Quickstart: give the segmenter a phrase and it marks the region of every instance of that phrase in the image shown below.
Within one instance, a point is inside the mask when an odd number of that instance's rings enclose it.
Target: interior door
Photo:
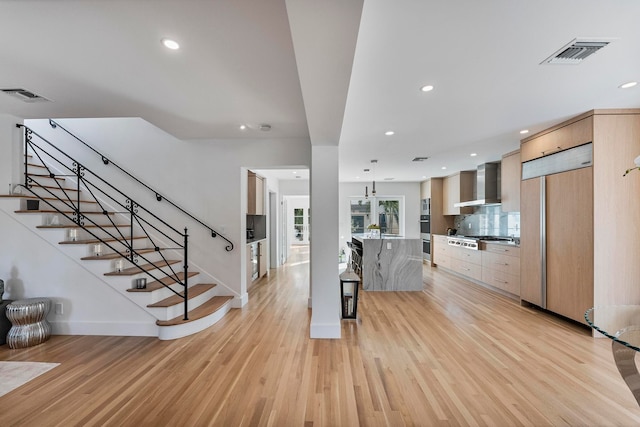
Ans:
[[[541,198],[545,176],[521,181],[521,198],[520,202],[521,230],[520,260],[521,266],[521,282],[520,295],[521,299],[544,308],[546,304],[543,287],[543,254],[541,222],[543,218],[541,214],[542,202]]]
[[[546,189],[547,218],[546,222],[547,266],[547,309],[585,324],[584,312],[593,305],[593,168],[589,167],[547,176]]]

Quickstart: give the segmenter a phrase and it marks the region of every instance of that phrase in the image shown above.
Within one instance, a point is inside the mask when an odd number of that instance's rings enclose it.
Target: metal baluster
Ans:
[[[188,320],[188,231],[185,226],[184,233],[184,320]]]

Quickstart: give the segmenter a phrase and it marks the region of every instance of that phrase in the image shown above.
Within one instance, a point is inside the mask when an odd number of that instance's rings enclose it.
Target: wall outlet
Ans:
[[[61,303],[56,303],[54,307],[54,311],[56,315],[62,315],[63,313],[63,304]]]
[[[387,242],[387,248],[388,250],[392,249],[392,244],[391,242]]]

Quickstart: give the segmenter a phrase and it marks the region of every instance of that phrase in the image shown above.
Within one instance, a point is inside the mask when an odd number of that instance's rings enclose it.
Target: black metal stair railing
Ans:
[[[53,212],[61,215],[85,231],[121,257],[130,261],[133,266],[159,283],[184,300],[184,320],[188,320],[188,231],[186,227],[183,232],[170,225],[152,212],[118,189],[28,127],[20,124],[16,126],[24,128],[24,146],[25,150],[24,163],[25,189],[51,208]],[[182,280],[170,261],[165,257],[164,250],[181,251],[183,255]],[[31,173],[27,154],[29,152],[38,159],[47,172],[43,174]],[[99,207],[97,211],[83,209],[83,203],[87,205],[87,200],[81,198],[81,192],[87,192],[91,197],[90,202]],[[141,249],[151,249],[160,256],[161,261],[151,261]],[[71,178],[76,181],[76,188],[72,189],[61,185],[60,179]],[[183,287],[182,293],[175,290],[162,280],[167,278]],[[140,237],[152,247],[136,248],[134,241],[140,240]],[[115,217],[127,217],[128,224],[116,224]],[[101,224],[92,219],[96,216],[107,219],[108,224]],[[160,247],[160,241],[164,237],[169,243],[170,247]],[[47,193],[44,197],[33,190],[34,186]],[[46,179],[53,179],[54,184],[44,185]],[[140,265],[140,260],[146,261],[149,268]],[[104,233],[101,237],[93,231],[98,230]],[[122,228],[128,228],[128,236],[124,234]],[[143,236],[135,237],[137,232],[142,232]],[[109,205],[113,205],[115,210],[109,210]],[[55,202],[61,203],[63,207],[58,207]],[[34,135],[38,138],[38,142],[34,141]],[[61,191],[62,196],[54,191]],[[52,168],[62,172],[56,173]],[[154,235],[162,236],[157,239]]]
[[[225,248],[228,252],[234,249],[234,244],[226,237],[172,201],[161,195],[159,191],[155,190],[121,167],[74,134],[52,119],[49,119],[50,126],[55,129],[59,128],[76,140],[85,146],[94,153],[99,156],[104,164],[113,166],[133,180],[138,184],[150,191],[155,197],[158,202],[164,201],[172,206],[202,226],[209,230],[212,238],[220,237],[228,243]]]

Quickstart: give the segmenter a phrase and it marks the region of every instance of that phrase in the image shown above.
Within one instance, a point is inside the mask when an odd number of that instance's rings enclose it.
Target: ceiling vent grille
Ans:
[[[559,64],[578,65],[588,57],[592,55],[602,48],[608,45],[613,40],[603,39],[575,39],[564,46],[542,62],[541,64]]]
[[[30,103],[43,102],[50,102],[50,100],[25,89],[0,89],[3,92],[8,95],[18,99],[24,102]]]
[[[416,157],[411,161],[416,162],[420,162],[425,161],[429,159],[429,157]]]

